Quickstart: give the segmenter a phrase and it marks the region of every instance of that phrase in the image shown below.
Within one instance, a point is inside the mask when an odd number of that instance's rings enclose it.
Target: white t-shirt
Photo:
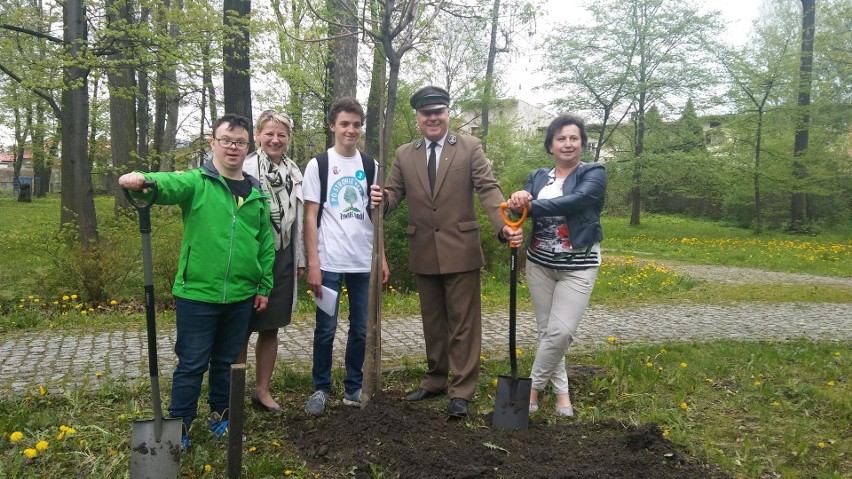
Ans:
[[[360,153],[356,151],[356,156],[344,157],[337,153],[333,148],[329,148],[328,190],[323,208],[321,224],[318,233],[318,252],[321,270],[339,273],[369,272],[371,269],[373,228],[368,212],[370,204],[366,178]],[[321,194],[317,160],[313,157],[305,168],[303,188],[305,201],[319,203]]]

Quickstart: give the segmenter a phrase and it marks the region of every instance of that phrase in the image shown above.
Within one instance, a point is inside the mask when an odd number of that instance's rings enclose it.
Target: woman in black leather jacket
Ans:
[[[581,158],[587,139],[583,119],[572,115],[560,115],[549,125],[544,143],[545,149],[554,158],[555,166],[533,170],[523,189],[512,194],[508,202],[509,207],[519,211],[525,208],[533,219],[533,226],[527,249],[527,283],[534,306],[539,340],[539,346],[532,369],[532,387],[530,397],[530,412],[538,411],[539,393],[551,382],[555,396],[555,411],[560,416],[573,416],[565,364],[565,355],[589,301],[601,262],[600,245],[603,235],[600,223],[600,214],[603,207],[607,182],[606,170],[599,164],[582,163]]]

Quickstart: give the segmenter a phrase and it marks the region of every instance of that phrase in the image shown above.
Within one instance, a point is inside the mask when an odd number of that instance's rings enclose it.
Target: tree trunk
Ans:
[[[212,68],[210,62],[210,45],[206,43],[202,45],[202,75],[203,89],[206,93],[205,97],[207,101],[207,106],[209,110],[209,120],[206,125],[210,125],[218,119],[217,110],[217,103],[215,91],[215,87],[213,83],[212,72]]]
[[[328,0],[328,5],[333,16],[334,23],[329,25],[329,36],[333,38],[332,43],[331,80],[333,81],[332,96],[334,100],[346,96],[355,98],[357,93],[357,62],[358,38],[354,33],[357,27],[357,19],[355,14],[357,10],[357,0]]]
[[[488,57],[486,69],[485,82],[481,114],[481,128],[480,137],[482,142],[483,150],[487,151],[487,139],[490,123],[489,117],[490,107],[494,101],[494,84],[494,69],[497,51],[497,35],[500,5],[500,0],[494,0],[492,11],[490,40]]]
[[[762,210],[760,190],[760,159],[762,136],[762,125],[764,112],[762,106],[758,111],[758,118],[756,130],[755,155],[754,168],[754,190],[755,212],[755,231],[759,234],[762,230]]]
[[[234,113],[252,119],[250,72],[250,51],[248,23],[251,10],[251,0],[224,0],[224,13],[225,37],[223,49],[224,65],[223,83],[224,89],[224,107],[225,113]],[[250,149],[254,148],[253,131],[249,130]]]
[[[138,130],[137,143],[137,153],[139,160],[136,164],[129,165],[133,169],[141,169],[150,170],[149,156],[150,116],[149,104],[150,100],[148,73],[148,69],[144,66],[140,66],[137,71],[138,80],[137,121]],[[150,9],[145,2],[140,2],[140,17],[139,21],[140,25],[148,25],[150,14]]]
[[[815,28],[815,0],[801,0],[802,6],[802,34],[799,76],[797,121],[794,142],[793,174],[797,181],[791,200],[791,223],[788,230],[795,232],[805,232],[808,228],[807,205],[808,200],[806,191],[803,190],[804,182],[808,175],[807,168],[804,161],[808,149],[810,116],[809,111],[811,100],[813,57],[813,48]]]
[[[64,225],[70,223],[76,223],[80,243],[86,250],[98,243],[97,224],[92,184],[91,169],[87,147],[87,130],[89,123],[89,101],[87,87],[88,70],[80,65],[84,65],[82,49],[87,48],[88,28],[84,0],[67,0],[63,7],[64,39],[71,62],[63,68],[64,86],[61,102],[62,140],[62,183],[60,223]]]
[[[367,105],[367,111],[365,139],[366,152],[377,158],[381,153],[381,120],[383,108],[383,102],[385,90],[386,72],[386,59],[383,48],[377,45],[374,50],[370,90]],[[375,15],[375,11],[370,13]]]
[[[137,146],[136,129],[136,109],[135,70],[128,65],[129,61],[130,42],[126,35],[126,29],[121,28],[121,25],[131,25],[133,21],[132,5],[126,0],[108,0],[106,4],[108,27],[116,39],[116,53],[110,55],[109,60],[111,64],[107,71],[110,100],[110,144],[112,167],[108,182],[114,193],[115,214],[118,215],[120,208],[125,208],[129,205],[121,189],[114,186],[117,180],[116,175],[131,171],[131,157]]]
[[[46,129],[44,104],[39,100],[36,104],[35,123],[32,135],[33,163],[34,178],[33,181],[33,194],[37,197],[45,197],[49,189],[51,171],[47,159],[45,144]]]

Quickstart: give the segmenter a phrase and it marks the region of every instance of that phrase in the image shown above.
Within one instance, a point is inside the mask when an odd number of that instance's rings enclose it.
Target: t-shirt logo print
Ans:
[[[329,190],[329,203],[333,209],[337,210],[341,220],[353,219],[360,220],[364,219],[365,215],[362,208],[362,202],[366,195],[362,182],[358,180],[359,175],[363,180],[364,174],[363,170],[359,170],[354,177],[349,176],[338,179]]]

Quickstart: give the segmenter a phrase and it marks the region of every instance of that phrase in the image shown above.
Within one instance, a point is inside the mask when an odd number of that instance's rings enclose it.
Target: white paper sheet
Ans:
[[[338,294],[336,291],[325,286],[322,286],[322,299],[318,298],[317,295],[312,295],[315,302],[322,311],[331,316],[335,315],[338,299]]]

